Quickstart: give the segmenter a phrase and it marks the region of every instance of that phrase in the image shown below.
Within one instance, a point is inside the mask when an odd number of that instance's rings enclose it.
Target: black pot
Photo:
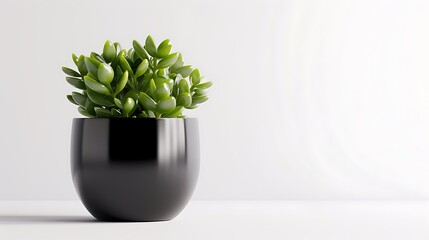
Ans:
[[[71,148],[71,168],[74,185],[82,202],[90,213],[99,220],[108,221],[157,221],[170,220],[179,214],[189,201],[197,183],[199,168],[199,135],[197,119],[172,119],[128,119],[124,118],[108,119],[95,119],[75,118],[73,122]]]

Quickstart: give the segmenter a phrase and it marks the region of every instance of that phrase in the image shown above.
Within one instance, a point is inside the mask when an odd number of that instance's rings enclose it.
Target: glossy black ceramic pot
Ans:
[[[188,118],[182,119],[128,119],[124,118],[108,119],[101,119],[77,118],[73,120],[71,148],[71,167],[73,182],[81,200],[89,212],[98,220],[109,221],[160,221],[172,219],[182,211],[190,199],[197,182],[199,170],[199,132],[197,119]]]

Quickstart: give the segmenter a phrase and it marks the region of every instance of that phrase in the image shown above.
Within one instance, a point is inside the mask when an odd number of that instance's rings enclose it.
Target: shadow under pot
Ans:
[[[187,118],[156,119],[152,118],[142,119],[112,118],[77,118],[73,120],[71,146],[71,170],[74,185],[83,204],[92,215],[99,220],[106,221],[160,221],[169,220],[175,217],[182,211],[189,201],[195,188],[199,172],[199,135],[197,119]]]

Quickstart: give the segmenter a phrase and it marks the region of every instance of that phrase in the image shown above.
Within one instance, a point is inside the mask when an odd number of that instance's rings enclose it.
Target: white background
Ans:
[[[60,66],[72,66],[71,53],[86,54],[95,50],[100,52],[106,39],[121,42],[124,47],[130,47],[133,39],[143,41],[149,33],[159,42],[170,37],[174,49],[183,53],[185,62],[195,65],[213,82],[210,101],[188,115],[199,118],[201,135],[201,173],[194,199],[308,200],[375,199],[418,200],[429,199],[429,25],[429,1],[394,1],[277,1],[273,0],[207,1],[108,1],[6,0],[1,3],[0,12],[0,104],[0,200],[78,199],[72,184],[69,167],[69,151],[71,119],[80,115],[64,96],[74,90],[65,81]]]

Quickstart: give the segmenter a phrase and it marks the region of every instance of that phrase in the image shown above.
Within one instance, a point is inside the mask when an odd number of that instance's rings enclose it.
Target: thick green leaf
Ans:
[[[114,68],[115,69],[119,64],[120,66],[120,59],[124,56],[126,55],[126,50],[124,49],[122,49],[118,54],[116,58],[115,58],[111,64],[112,68]]]
[[[196,89],[192,90],[198,95],[203,95],[207,94],[207,90],[205,89],[194,88]]]
[[[88,74],[88,72],[85,61],[85,58],[82,54],[78,59],[76,64],[81,75],[82,76],[84,76]]]
[[[142,112],[138,115],[136,116],[139,118],[149,118],[149,115],[144,111]]]
[[[125,87],[128,81],[128,71],[125,71],[122,76],[117,85],[116,84],[115,95],[116,95],[122,91]]]
[[[155,81],[157,88],[161,86],[164,82],[165,83],[168,85],[169,89],[172,89],[174,85],[174,80],[172,79],[160,78],[156,78]]]
[[[105,60],[105,61],[109,63],[113,61],[116,56],[116,47],[108,40],[107,40],[104,45],[102,56]]]
[[[157,100],[160,100],[168,98],[170,95],[170,90],[167,84],[165,83],[164,83],[159,87],[157,88],[156,92]]]
[[[92,89],[87,89],[87,94],[90,100],[94,103],[101,106],[112,107],[116,106],[115,105],[115,104],[112,97],[102,94],[96,92],[91,90]]]
[[[154,79],[151,79],[149,85],[149,92],[152,97],[156,97],[156,87],[157,89]]]
[[[211,87],[213,85],[211,81],[203,83],[201,83],[197,85],[192,86],[199,89],[207,89]]]
[[[139,96],[139,92],[137,90],[133,89],[130,90],[125,94],[123,99],[131,98],[135,100],[136,101],[138,100]]]
[[[109,118],[113,116],[113,115],[109,110],[99,107],[95,107],[94,109],[96,113],[97,118]]]
[[[112,107],[111,112],[114,117],[121,117],[122,115],[120,111],[117,109],[113,108]]]
[[[199,84],[200,82],[200,73],[198,69],[196,68],[191,72],[190,77],[191,80],[193,85]]]
[[[89,73],[90,73],[95,77],[97,78],[98,67],[100,63],[96,60],[92,58],[88,57],[85,57],[85,61],[86,67]]]
[[[94,117],[88,113],[88,111],[87,113],[83,107],[78,107],[78,112],[82,115],[87,117],[91,117],[89,118]]]
[[[131,98],[127,98],[127,99],[124,104],[124,107],[123,107],[125,115],[128,116],[132,115],[132,114],[135,109],[135,101]]]
[[[110,92],[106,86],[98,82],[89,76],[88,75],[84,77],[84,79],[86,86],[96,92],[101,93],[106,95],[110,95]]]
[[[73,77],[81,77],[81,75],[79,73],[72,69],[66,67],[62,67],[62,71],[66,74]]]
[[[159,101],[157,107],[157,111],[160,113],[166,113],[172,111],[176,106],[176,99],[173,97],[169,97],[165,99]]]
[[[157,52],[158,57],[163,58],[167,56],[170,53],[172,46],[169,39],[167,39],[162,42],[161,43],[158,47]]]
[[[170,67],[170,71],[174,71],[174,70],[183,66],[184,64],[183,60],[182,59],[182,54],[179,53],[178,59],[177,59],[176,63],[172,66]]]
[[[123,56],[121,56],[120,61],[121,68],[125,71],[128,71],[129,76],[132,78],[134,77],[134,75],[131,67],[129,63],[125,57]]]
[[[177,100],[177,105],[187,107],[191,105],[192,103],[192,98],[190,94],[191,93],[186,92],[184,92],[180,94]]]
[[[166,69],[160,69],[156,71],[156,75],[161,78],[167,78],[166,71],[167,73]]]
[[[66,81],[73,86],[79,89],[84,90],[86,89],[86,87],[83,81],[79,78],[70,77],[66,77]]]
[[[157,49],[154,42],[153,38],[149,35],[146,39],[145,46],[146,51],[153,57],[157,57]]]
[[[138,41],[134,40],[133,42],[133,46],[136,53],[139,57],[139,58],[143,60],[145,59],[149,59],[149,57],[146,51],[141,45]]]
[[[75,102],[72,96],[73,95],[67,95],[67,99],[72,103],[76,105],[80,105],[79,104]]]
[[[78,61],[78,57],[73,53],[72,54],[72,59],[76,66],[77,66]]]
[[[140,77],[141,76],[147,71],[149,64],[148,60],[146,59],[144,59],[139,65],[137,68],[135,76],[136,76],[136,78]]]
[[[114,98],[114,102],[117,107],[121,109],[123,109],[123,105],[121,100],[117,98]]]
[[[92,115],[94,115],[92,116],[96,115],[96,113],[94,109],[97,106],[88,98],[86,99],[85,108],[86,112],[87,112]]]
[[[167,113],[162,115],[163,118],[174,118],[182,114],[182,112],[184,108],[183,106],[179,106],[177,107],[173,110]]]
[[[192,98],[192,102],[193,106],[195,104],[200,104],[208,100],[208,97],[204,95],[194,95]]]
[[[120,43],[119,42],[115,42],[114,45],[116,49],[116,51],[117,53],[121,51],[122,49],[122,47]]]
[[[179,89],[180,93],[186,93],[190,92],[189,86],[187,81],[185,80],[187,79],[181,79],[179,83]]]
[[[104,58],[100,55],[98,53],[92,52],[91,51],[90,57],[96,60],[100,63],[104,63],[106,62]]]
[[[188,77],[192,71],[192,66],[188,65],[184,66],[183,66],[174,70],[173,72],[177,74],[179,74],[184,78]]]
[[[106,85],[111,83],[114,77],[114,71],[110,65],[106,63],[101,63],[98,68],[98,80],[102,83]]]
[[[87,97],[86,97],[83,95],[77,92],[72,92],[72,97],[74,101],[80,105],[80,106],[85,107],[85,105]]]
[[[139,102],[142,107],[147,110],[156,111],[157,105],[155,101],[149,96],[145,93],[144,92],[140,92],[139,95]]]
[[[147,110],[147,115],[148,113],[149,118],[156,118],[156,116],[154,112],[149,110]]]
[[[159,69],[166,68],[170,67],[170,66],[174,65],[174,64],[177,60],[179,55],[178,53],[174,53],[165,57],[160,61],[158,63],[156,67]]]

